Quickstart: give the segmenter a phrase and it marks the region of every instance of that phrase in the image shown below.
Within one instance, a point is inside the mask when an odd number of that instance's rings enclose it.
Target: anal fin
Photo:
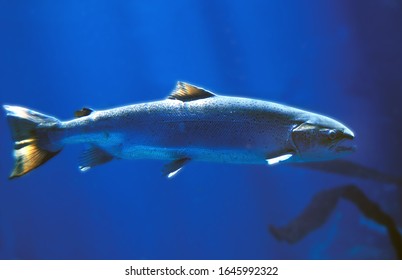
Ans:
[[[112,160],[114,157],[99,147],[95,146],[96,145],[91,145],[91,146],[84,150],[79,159],[79,169],[84,172],[95,166],[103,164],[108,162]]]
[[[190,159],[191,158],[179,158],[165,165],[162,171],[162,175],[168,177],[166,178],[170,178],[177,174]]]

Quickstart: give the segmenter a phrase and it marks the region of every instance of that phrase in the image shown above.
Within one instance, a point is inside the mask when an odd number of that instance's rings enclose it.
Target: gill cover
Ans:
[[[317,134],[316,126],[313,125],[308,123],[304,123],[294,128],[292,132],[292,138],[293,142],[299,151],[308,148],[306,149],[311,148],[312,145],[314,145]]]

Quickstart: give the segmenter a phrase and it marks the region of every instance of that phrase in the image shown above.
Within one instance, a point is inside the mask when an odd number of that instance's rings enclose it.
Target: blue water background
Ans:
[[[401,174],[402,104],[402,2],[397,0],[377,1],[349,0],[329,1],[316,0],[306,1],[212,1],[208,0],[190,1],[16,1],[0,1],[0,103],[25,106],[66,120],[72,118],[74,111],[84,106],[99,109],[166,98],[178,79],[202,86],[217,93],[269,100],[328,115],[340,120],[355,131],[358,151],[347,159],[396,175]],[[326,224],[297,244],[291,245],[276,241],[267,231],[268,224],[284,225],[298,215],[317,191],[348,183],[356,183],[402,226],[402,191],[390,185],[322,173],[283,165],[275,167],[219,164],[191,162],[171,181],[159,175],[164,162],[147,160],[129,161],[114,161],[84,173],[78,172],[77,159],[83,146],[68,146],[56,157],[27,176],[11,181],[7,179],[13,165],[11,137],[4,113],[0,121],[0,259],[393,259],[395,255],[384,228],[364,218],[353,205],[342,200]]]

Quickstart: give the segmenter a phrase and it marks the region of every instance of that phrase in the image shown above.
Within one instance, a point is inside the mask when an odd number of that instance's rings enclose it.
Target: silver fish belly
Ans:
[[[113,159],[157,159],[171,161],[165,167],[163,173],[168,177],[179,170],[189,161],[203,161],[250,164],[276,163],[282,161],[304,161],[299,150],[295,139],[299,141],[312,133],[310,128],[299,129],[293,138],[292,132],[305,123],[317,124],[321,127],[331,126],[331,128],[341,130],[344,135],[354,135],[351,131],[338,122],[324,116],[270,102],[244,98],[219,96],[200,88],[185,83],[179,82],[175,90],[166,100],[132,105],[101,111],[95,111],[85,108],[75,114],[79,117],[71,121],[61,122],[54,118],[20,107],[5,106],[11,126],[14,130],[13,137],[16,143],[15,156],[18,160],[11,177],[18,177],[39,166],[60,151],[66,144],[81,143],[90,144],[80,159],[80,169],[85,170]],[[34,135],[21,135],[21,131],[32,127],[20,127],[26,125],[26,118],[35,124]],[[35,155],[37,162],[32,161],[32,155],[28,155],[31,149]],[[24,123],[18,123],[23,119]]]

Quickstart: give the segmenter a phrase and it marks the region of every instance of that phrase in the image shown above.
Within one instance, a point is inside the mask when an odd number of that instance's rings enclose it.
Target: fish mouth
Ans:
[[[345,127],[340,137],[340,139],[337,143],[332,146],[333,150],[338,153],[347,153],[354,152],[356,149],[356,145],[354,145],[352,140],[356,137],[355,136],[353,132],[349,129]]]
[[[354,152],[356,149],[356,145],[352,143],[352,137],[345,137],[347,138],[343,139],[333,146],[333,150],[338,153],[347,153]]]

